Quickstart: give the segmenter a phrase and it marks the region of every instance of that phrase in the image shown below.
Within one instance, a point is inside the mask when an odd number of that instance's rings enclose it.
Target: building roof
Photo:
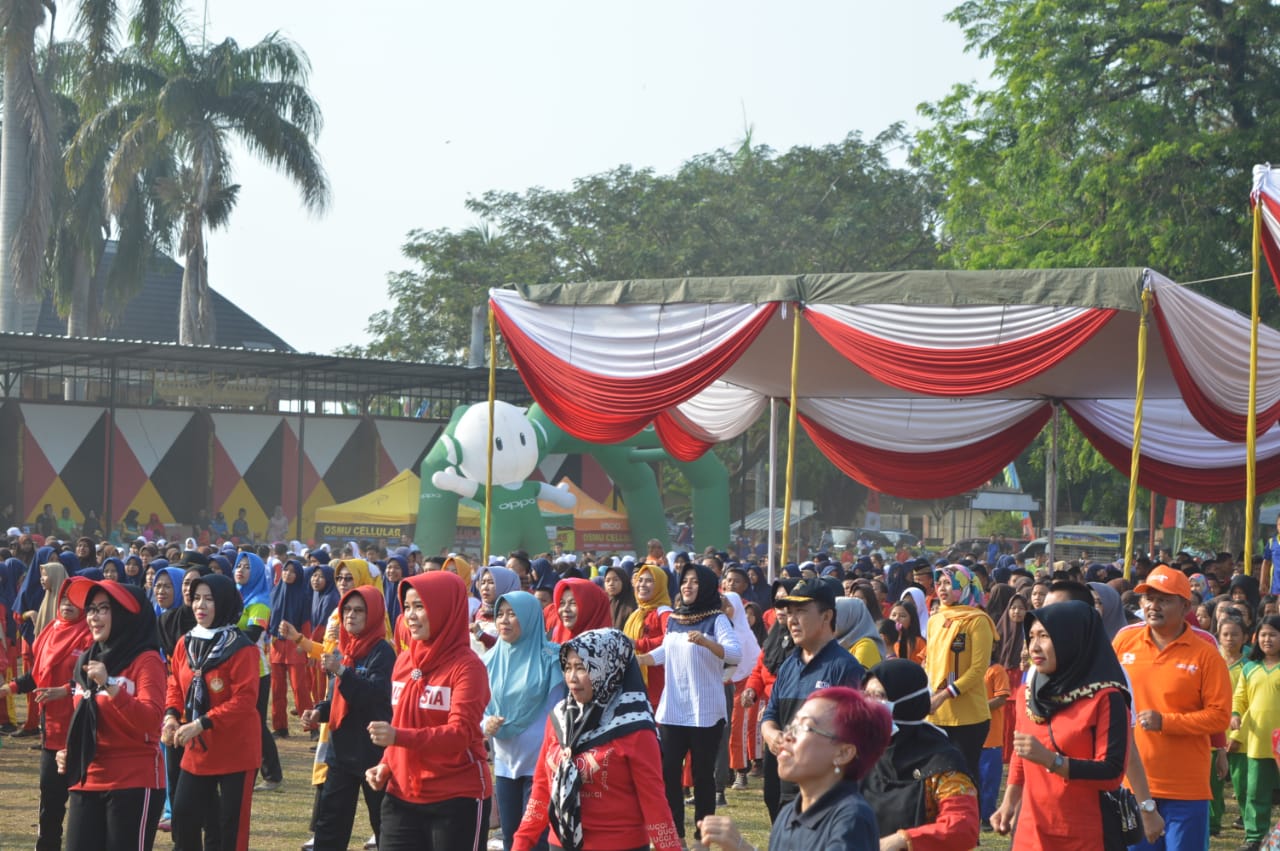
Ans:
[[[179,316],[183,268],[168,255],[158,254],[152,261],[139,292],[128,304],[114,324],[102,331],[102,339],[173,343],[178,342]],[[211,289],[215,323],[215,347],[286,352],[295,351],[285,341],[215,290]],[[58,317],[51,295],[46,295],[33,333],[48,336],[66,335],[66,320]],[[116,241],[108,241],[95,275],[96,291],[101,292],[116,255]]]

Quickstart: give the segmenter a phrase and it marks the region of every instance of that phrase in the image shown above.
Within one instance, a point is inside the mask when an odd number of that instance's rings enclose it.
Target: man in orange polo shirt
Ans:
[[[1124,628],[1115,636],[1113,647],[1132,684],[1136,721],[1135,738],[1154,800],[1140,802],[1144,809],[1157,808],[1165,821],[1165,834],[1154,845],[1143,842],[1134,848],[1176,851],[1205,851],[1209,841],[1209,800],[1210,736],[1223,731],[1230,722],[1231,687],[1226,665],[1214,646],[1192,632],[1185,619],[1192,606],[1190,580],[1181,572],[1163,565],[1154,569],[1135,590],[1142,595],[1142,611],[1146,622]]]

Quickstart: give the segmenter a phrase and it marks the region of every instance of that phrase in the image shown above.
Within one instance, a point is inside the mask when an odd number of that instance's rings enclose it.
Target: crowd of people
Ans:
[[[813,560],[769,570],[716,553],[669,552],[653,540],[644,556],[594,559],[515,552],[484,563],[364,542],[335,547],[138,542],[126,549],[92,538],[42,540],[13,528],[0,548],[1,731],[38,740],[39,849],[151,849],[160,830],[180,849],[246,849],[251,835],[253,797],[294,781],[314,787],[307,850],[345,848],[368,827],[367,848],[414,849],[748,849],[742,828],[724,815],[727,790],[761,789],[771,849],[971,849],[986,830],[1013,835],[1016,849],[1207,848],[1211,836],[1237,829],[1246,850],[1280,842],[1271,822],[1280,718],[1280,624],[1275,599],[1232,559],[1139,561],[1130,581],[1114,563],[1027,564],[1005,553],[993,559]],[[314,764],[286,780],[276,741],[299,733],[315,740]],[[1239,802],[1240,822],[1224,823],[1226,785]]]

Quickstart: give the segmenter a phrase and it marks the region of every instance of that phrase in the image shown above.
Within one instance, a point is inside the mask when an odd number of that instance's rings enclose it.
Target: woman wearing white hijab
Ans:
[[[901,599],[911,601],[915,607],[919,621],[920,630],[922,635],[927,635],[927,625],[929,617],[929,610],[925,594],[923,590],[917,587],[909,587],[903,593]]]
[[[729,617],[741,648],[741,658],[736,666],[726,670],[727,681],[732,683],[733,690],[731,722],[727,731],[729,768],[734,773],[733,788],[747,789],[748,770],[759,757],[757,742],[757,727],[760,702],[752,700],[750,706],[743,706],[742,694],[746,687],[747,681],[760,655],[759,643],[748,622],[744,604],[738,592],[723,592],[726,613]]]

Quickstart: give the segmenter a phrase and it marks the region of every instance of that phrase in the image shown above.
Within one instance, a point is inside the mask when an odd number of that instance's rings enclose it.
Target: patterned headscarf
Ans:
[[[590,748],[642,729],[657,731],[631,641],[620,631],[610,628],[589,630],[566,642],[560,649],[560,665],[565,668],[569,653],[576,653],[586,667],[593,689],[591,703],[581,706],[569,695],[553,709],[551,717],[553,730],[559,744],[570,751],[557,766],[551,785],[550,820],[564,851],[581,851],[583,844],[580,793],[582,778],[574,756]]]
[[[936,568],[934,572],[935,582],[944,575],[949,579],[953,590],[959,590],[959,597],[954,603],[939,596],[939,600],[943,606],[957,605],[980,607],[984,606],[984,596],[980,582],[964,565],[954,563],[945,566]]]

